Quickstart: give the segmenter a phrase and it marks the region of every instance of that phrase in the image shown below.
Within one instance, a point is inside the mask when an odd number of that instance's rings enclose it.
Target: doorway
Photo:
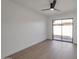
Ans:
[[[53,30],[53,39],[56,40],[68,42],[73,42],[72,34],[73,24],[73,19],[67,19],[63,20],[56,20],[52,22],[53,24],[53,28],[52,26]]]

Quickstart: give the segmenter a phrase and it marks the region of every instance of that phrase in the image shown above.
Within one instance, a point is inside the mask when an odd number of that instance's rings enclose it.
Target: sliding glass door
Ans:
[[[59,40],[63,41],[72,42],[72,22],[73,24],[72,19],[68,19],[66,20],[57,20],[53,22],[53,39],[55,40]]]

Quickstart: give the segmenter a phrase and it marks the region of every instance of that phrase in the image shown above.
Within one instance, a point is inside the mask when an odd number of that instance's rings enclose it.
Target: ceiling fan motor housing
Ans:
[[[54,0],[53,3],[50,3],[50,8],[54,8],[56,3],[56,0]]]

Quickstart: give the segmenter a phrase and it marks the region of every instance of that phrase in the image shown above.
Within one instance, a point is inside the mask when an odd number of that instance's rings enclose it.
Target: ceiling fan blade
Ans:
[[[42,11],[49,10],[51,9],[49,8],[47,9],[42,9]]]
[[[54,10],[61,11],[58,9],[54,8]]]

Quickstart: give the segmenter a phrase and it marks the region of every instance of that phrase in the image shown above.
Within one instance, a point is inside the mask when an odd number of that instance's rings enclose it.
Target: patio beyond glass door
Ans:
[[[72,39],[72,19],[68,19],[66,20],[57,20],[53,22],[53,39],[56,40],[60,40],[70,42],[74,41]]]

